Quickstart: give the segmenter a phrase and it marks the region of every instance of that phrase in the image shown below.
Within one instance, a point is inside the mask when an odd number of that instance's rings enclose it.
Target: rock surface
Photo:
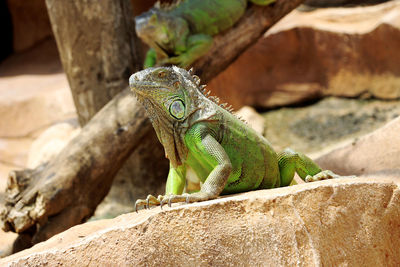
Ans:
[[[325,181],[271,190],[255,191],[205,202],[187,205],[177,205],[172,208],[160,208],[123,215],[114,219],[91,222],[74,227],[52,238],[29,249],[0,260],[0,265],[9,266],[38,265],[121,266],[164,266],[168,265],[183,266],[293,266],[298,265],[315,266],[396,266],[400,264],[400,198],[399,181],[356,178]]]
[[[47,127],[56,122],[76,117],[75,110],[67,80],[61,66],[58,56],[56,45],[52,40],[49,40],[24,53],[17,54],[10,57],[0,64],[0,71],[1,75],[0,84],[0,127],[0,137],[4,138],[11,137],[22,137],[33,136]]]
[[[400,97],[400,49],[400,0],[373,6],[350,8],[330,8],[308,12],[293,11],[267,32],[265,36],[244,53],[222,73],[210,83],[209,87],[216,96],[236,107],[244,105],[263,107],[272,107],[304,102],[306,100],[317,99],[328,95],[350,97],[374,97],[382,99],[394,99]]]
[[[43,132],[32,144],[29,153],[27,163],[27,167],[33,169],[55,157],[67,144],[71,140],[80,132],[80,128],[76,120],[70,123],[66,122],[58,123],[50,127]]]
[[[348,99],[329,97],[311,105],[303,107],[286,107],[264,113],[265,128],[264,135],[271,143],[276,151],[280,151],[288,147],[306,154],[315,158],[344,145],[354,142],[354,140],[372,132],[376,130],[400,115],[400,101],[363,100],[357,99]],[[338,166],[340,161],[338,157]]]
[[[34,141],[45,129],[53,124],[66,120],[72,120],[76,117],[75,110],[66,77],[63,73],[54,41],[48,40],[28,51],[13,55],[8,58],[0,64],[0,138],[0,202],[2,202],[7,181],[8,173],[12,170],[27,168],[28,154],[30,147]],[[5,233],[0,229],[0,257],[10,252],[12,241],[18,236],[13,233]],[[38,155],[32,157],[37,159]]]
[[[400,151],[399,147],[400,141],[400,118],[397,118],[384,126],[373,132],[356,140],[350,144],[333,150],[317,159],[317,161],[322,168],[335,170],[338,173],[342,175],[354,175],[370,174],[387,171],[391,172],[396,171],[400,171]]]
[[[234,112],[238,117],[242,119],[251,127],[258,133],[262,135],[264,131],[264,126],[265,122],[263,116],[258,113],[255,109],[249,106],[245,106],[238,110],[239,111]]]

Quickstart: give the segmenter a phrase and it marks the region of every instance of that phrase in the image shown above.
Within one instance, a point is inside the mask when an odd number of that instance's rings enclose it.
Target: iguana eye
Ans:
[[[178,81],[174,82],[173,86],[177,89],[179,88],[180,84],[180,83],[181,82]]]
[[[158,74],[159,79],[160,78],[164,78],[166,74],[164,71],[160,71]]]
[[[183,118],[184,116],[185,110],[185,106],[182,100],[175,100],[169,107],[169,111],[172,117],[179,120]]]

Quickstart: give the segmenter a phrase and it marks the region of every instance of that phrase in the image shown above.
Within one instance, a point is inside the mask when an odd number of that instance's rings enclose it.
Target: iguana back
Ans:
[[[231,27],[245,12],[247,5],[247,0],[183,0],[167,11],[172,15],[184,18],[188,22],[191,33],[204,33],[212,36]]]

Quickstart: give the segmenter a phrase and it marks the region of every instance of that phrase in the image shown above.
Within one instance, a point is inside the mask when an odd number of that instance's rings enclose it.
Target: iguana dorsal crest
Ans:
[[[178,6],[180,4],[186,0],[174,0],[173,2],[169,3],[162,3],[159,1],[156,2],[154,6],[154,8],[159,9],[157,10],[167,11],[171,10]]]

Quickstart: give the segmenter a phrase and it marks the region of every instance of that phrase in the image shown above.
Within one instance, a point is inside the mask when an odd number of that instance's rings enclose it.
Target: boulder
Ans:
[[[182,266],[292,266],[300,265],[313,266],[398,266],[400,262],[400,199],[399,180],[349,178],[311,183],[277,189],[254,191],[200,203],[159,208],[122,215],[114,219],[94,221],[74,227],[26,250],[0,260],[0,265],[23,266],[27,265],[106,266],[165,266],[169,265]]]
[[[247,105],[266,108],[298,103],[327,96],[354,97],[373,97],[381,99],[396,99],[400,97],[400,48],[400,1],[391,1],[379,5],[350,8],[329,8],[307,12],[293,11],[274,26],[261,39],[245,52],[232,64],[228,68],[209,83],[209,88],[220,98],[236,107]]]
[[[400,171],[400,116],[382,127],[371,133],[357,139],[351,143],[331,151],[317,159],[318,164],[325,169],[330,169],[342,175],[360,175],[387,172]]]
[[[301,107],[286,107],[267,112],[263,114],[265,126],[264,136],[269,140],[276,151],[281,151],[288,147],[302,152],[315,159],[337,148],[353,142],[358,139],[382,127],[387,123],[400,115],[400,101],[365,100],[361,99],[352,99],[332,97],[328,97],[312,105]],[[338,156],[336,165],[340,165]]]
[[[30,148],[27,163],[27,167],[33,169],[55,157],[67,144],[70,140],[74,138],[80,131],[77,120],[70,123],[66,122],[58,123],[50,127],[43,132],[32,144]]]
[[[245,106],[235,112],[234,111],[235,115],[243,120],[252,128],[258,133],[262,135],[264,132],[264,127],[265,121],[262,115],[261,115],[253,108],[249,106]]]
[[[2,76],[0,80],[0,136],[3,138],[28,137],[34,137],[45,128],[61,120],[70,119],[76,117],[75,109],[67,80],[62,68],[54,41],[48,40],[31,50],[26,52],[14,55],[0,64],[0,72]]]

